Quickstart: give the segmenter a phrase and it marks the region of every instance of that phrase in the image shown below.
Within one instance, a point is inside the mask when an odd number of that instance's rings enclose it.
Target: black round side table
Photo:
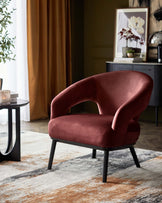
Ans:
[[[8,144],[5,153],[1,153],[0,151],[0,161],[9,160],[17,161],[21,161],[21,149],[20,124],[20,107],[27,105],[30,102],[26,100],[22,100],[20,99],[13,103],[0,104],[0,110],[3,109],[8,109]],[[16,136],[15,143],[13,146],[13,135],[12,130],[13,132],[12,125],[12,110],[15,109],[16,115]]]

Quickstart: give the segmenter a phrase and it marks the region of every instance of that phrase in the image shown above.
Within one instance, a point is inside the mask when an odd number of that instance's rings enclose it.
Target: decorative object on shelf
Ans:
[[[147,41],[148,35],[147,37],[148,25],[148,8],[129,8],[125,9],[117,9],[116,12],[116,26],[115,39],[114,58],[127,57],[127,52],[130,48],[134,50],[134,57],[138,57],[143,59],[143,61],[146,61],[147,57]]]
[[[135,50],[131,48],[127,50],[127,57],[129,58],[133,58],[134,56]]]
[[[16,103],[17,102],[18,94],[19,93],[12,92],[9,90],[0,90],[0,104]]]
[[[157,45],[162,43],[162,31],[158,31],[158,32],[153,33],[150,37],[149,41],[150,43],[155,45],[156,47]]]
[[[10,102],[13,103],[17,102],[18,94],[19,93],[11,92],[10,97]]]
[[[9,103],[10,103],[10,90],[0,90],[0,104]]]
[[[154,33],[150,36],[149,41],[149,61],[151,61],[160,62],[162,58],[160,50],[161,50],[160,46],[162,43],[162,31],[159,31]],[[159,45],[159,49],[158,47]]]
[[[162,44],[159,44],[158,47],[158,63],[162,63]]]

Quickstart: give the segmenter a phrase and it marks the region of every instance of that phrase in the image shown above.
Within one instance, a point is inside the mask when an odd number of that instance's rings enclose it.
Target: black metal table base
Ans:
[[[14,104],[12,104],[0,105],[0,109],[6,108],[7,110],[8,108],[8,142],[6,150],[4,153],[0,152],[0,161],[8,160],[17,161],[21,161],[21,148],[20,131],[20,107],[25,105],[28,104],[28,101],[21,100]],[[15,143],[13,143],[13,135],[12,118],[12,110],[15,110],[16,116],[16,136]]]
[[[2,154],[0,151],[0,161],[7,160],[20,161],[21,159],[21,151],[20,147],[21,149],[20,142],[20,107],[16,107],[18,108],[15,108],[16,114],[16,137],[14,146],[13,143],[12,126],[12,109],[8,109],[8,143],[6,151]]]

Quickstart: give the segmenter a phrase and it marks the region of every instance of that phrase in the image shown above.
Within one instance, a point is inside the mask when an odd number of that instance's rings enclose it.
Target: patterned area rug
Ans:
[[[78,203],[100,203],[119,203],[117,202],[128,203],[138,202],[146,203],[162,202],[162,153],[160,152],[139,149],[135,149],[141,165],[141,168],[136,168],[131,155],[128,149],[110,152],[108,179],[108,183],[102,183],[102,170],[103,152],[97,150],[97,159],[91,159],[91,149],[59,143],[57,144],[55,157],[52,170],[51,171],[47,170],[48,161],[51,144],[51,140],[47,134],[44,134],[32,132],[23,132],[21,149],[22,153],[22,158],[21,162],[5,161],[0,163],[0,203],[7,202],[28,202],[33,203],[37,202]],[[0,142],[3,143],[3,136],[0,137]]]

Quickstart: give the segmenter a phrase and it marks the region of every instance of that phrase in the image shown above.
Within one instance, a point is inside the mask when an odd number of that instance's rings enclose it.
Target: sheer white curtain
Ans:
[[[8,89],[12,91],[16,92],[19,94],[19,98],[29,100],[28,80],[28,76],[27,55],[27,20],[26,13],[27,15],[26,8],[27,10],[26,4],[26,0],[12,0],[10,4],[11,8],[16,8],[16,9],[12,17],[13,24],[12,24],[8,27],[9,31],[14,37],[15,34],[16,38],[16,45],[15,47],[16,59],[17,60],[8,62],[5,64],[0,63],[0,77],[3,78],[3,89]],[[21,120],[28,121],[29,121],[30,117],[29,109],[29,105],[28,105],[21,108]],[[0,123],[2,124],[7,122],[7,111],[1,109],[0,114]]]

